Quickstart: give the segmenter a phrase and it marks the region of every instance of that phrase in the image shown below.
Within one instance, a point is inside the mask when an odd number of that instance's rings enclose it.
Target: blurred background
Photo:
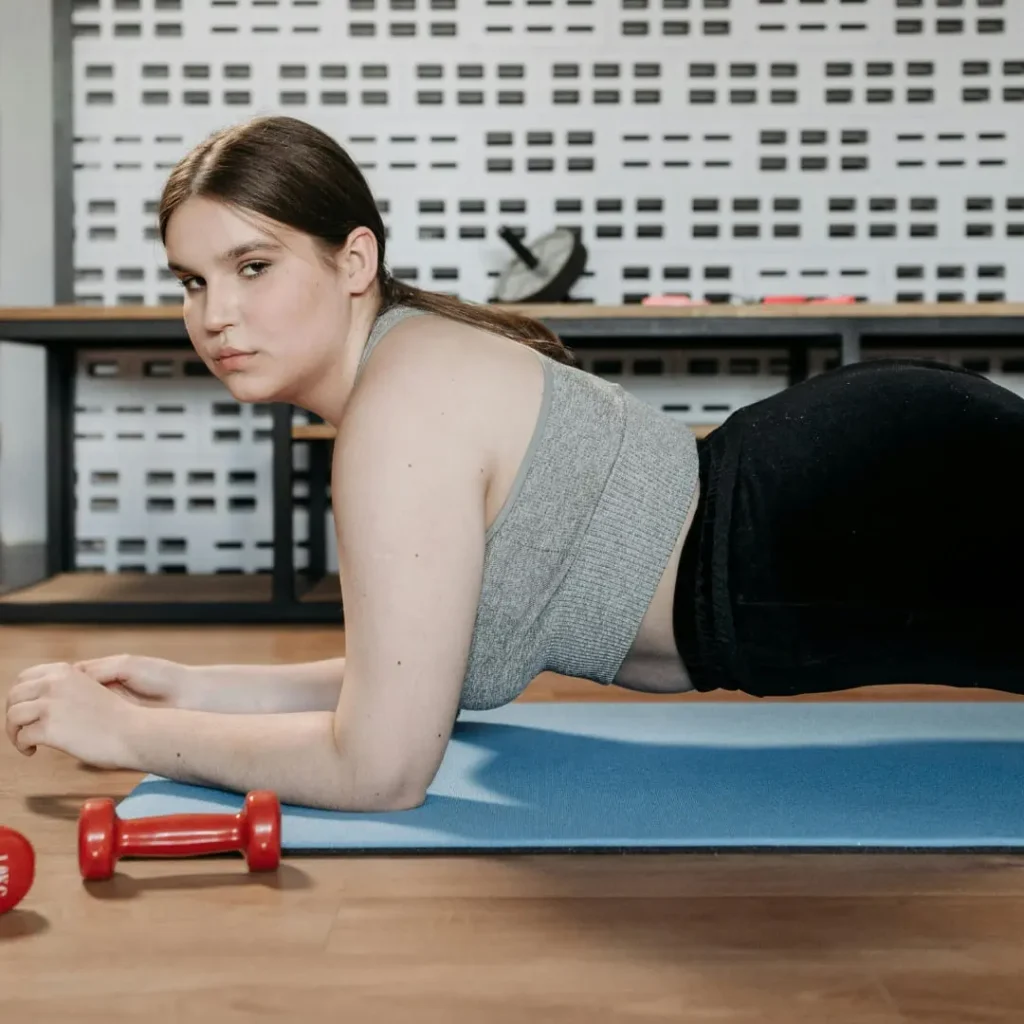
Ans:
[[[398,278],[475,301],[492,301],[515,252],[502,231],[526,244],[567,229],[586,247],[586,265],[563,298],[565,303],[628,308],[663,294],[732,307],[780,296],[851,297],[861,304],[996,305],[1024,300],[1024,4],[1003,0],[0,0],[0,307],[177,307],[182,297],[156,236],[155,205],[168,170],[192,145],[219,127],[265,112],[289,113],[330,131],[364,169],[389,228],[389,264]],[[74,568],[105,573],[269,573],[273,534],[271,409],[239,406],[181,350],[148,350],[139,346],[74,350]],[[792,373],[786,341],[722,349],[707,345],[675,350],[619,341],[581,354],[584,365],[694,423],[719,422],[735,407],[784,387]],[[39,345],[0,342],[0,530],[6,575],[20,559],[41,558],[47,530],[46,358]],[[961,342],[936,336],[918,351],[972,365],[1024,391],[1024,349],[1020,339]],[[295,452],[295,565],[308,557],[308,451]],[[825,350],[810,354],[809,373],[836,357]]]

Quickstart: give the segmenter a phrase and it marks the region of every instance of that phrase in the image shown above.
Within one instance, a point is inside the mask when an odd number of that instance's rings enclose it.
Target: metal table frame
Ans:
[[[1023,304],[1006,310],[946,315],[934,305],[921,312],[901,307],[822,307],[820,314],[806,308],[757,314],[758,306],[720,314],[680,315],[675,312],[632,314],[628,305],[609,314],[587,316],[578,306],[572,315],[551,314],[551,305],[531,314],[557,333],[571,349],[622,348],[633,344],[646,348],[787,348],[789,355],[789,385],[806,378],[811,349],[834,349],[843,364],[859,361],[865,348],[941,345],[1024,347],[1024,308]],[[337,623],[344,620],[340,603],[302,601],[303,594],[326,574],[325,516],[329,458],[327,443],[310,441],[309,476],[310,544],[308,573],[301,587],[294,566],[293,508],[292,406],[279,404],[273,407],[273,561],[271,598],[267,601],[229,602],[0,602],[0,623]],[[70,314],[62,318],[4,319],[0,310],[0,339],[43,345],[46,351],[47,577],[75,570],[74,480],[74,385],[78,351],[96,348],[190,348],[181,317],[148,313],[134,317],[119,309],[108,317]]]

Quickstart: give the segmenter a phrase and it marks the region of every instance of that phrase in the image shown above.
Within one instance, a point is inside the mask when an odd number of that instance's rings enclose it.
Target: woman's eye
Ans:
[[[270,264],[268,262],[254,261],[243,266],[241,269],[242,276],[247,279],[253,279],[263,274]],[[203,279],[195,276],[179,278],[179,282],[186,291],[195,291],[203,285]]]

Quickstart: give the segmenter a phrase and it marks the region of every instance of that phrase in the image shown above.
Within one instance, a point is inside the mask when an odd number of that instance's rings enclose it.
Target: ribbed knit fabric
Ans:
[[[698,460],[695,435],[684,425],[615,384],[535,352],[544,369],[544,396],[535,431],[504,508],[487,532],[483,582],[460,707],[475,710],[494,708],[514,700],[538,673],[548,670],[609,685],[613,681],[634,640],[697,492]],[[399,321],[424,311],[395,306],[378,317],[362,354],[360,370],[378,341]]]

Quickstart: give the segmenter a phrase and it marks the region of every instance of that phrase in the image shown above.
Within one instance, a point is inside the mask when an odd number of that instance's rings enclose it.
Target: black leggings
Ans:
[[[922,683],[1024,692],[1024,503],[1019,496],[1024,477],[1024,399],[981,375],[952,366],[906,359],[867,361],[819,375],[739,410],[700,444],[701,494],[695,521],[685,544],[675,591],[674,627],[677,646],[697,690],[731,689],[762,697],[838,690],[875,684]]]

